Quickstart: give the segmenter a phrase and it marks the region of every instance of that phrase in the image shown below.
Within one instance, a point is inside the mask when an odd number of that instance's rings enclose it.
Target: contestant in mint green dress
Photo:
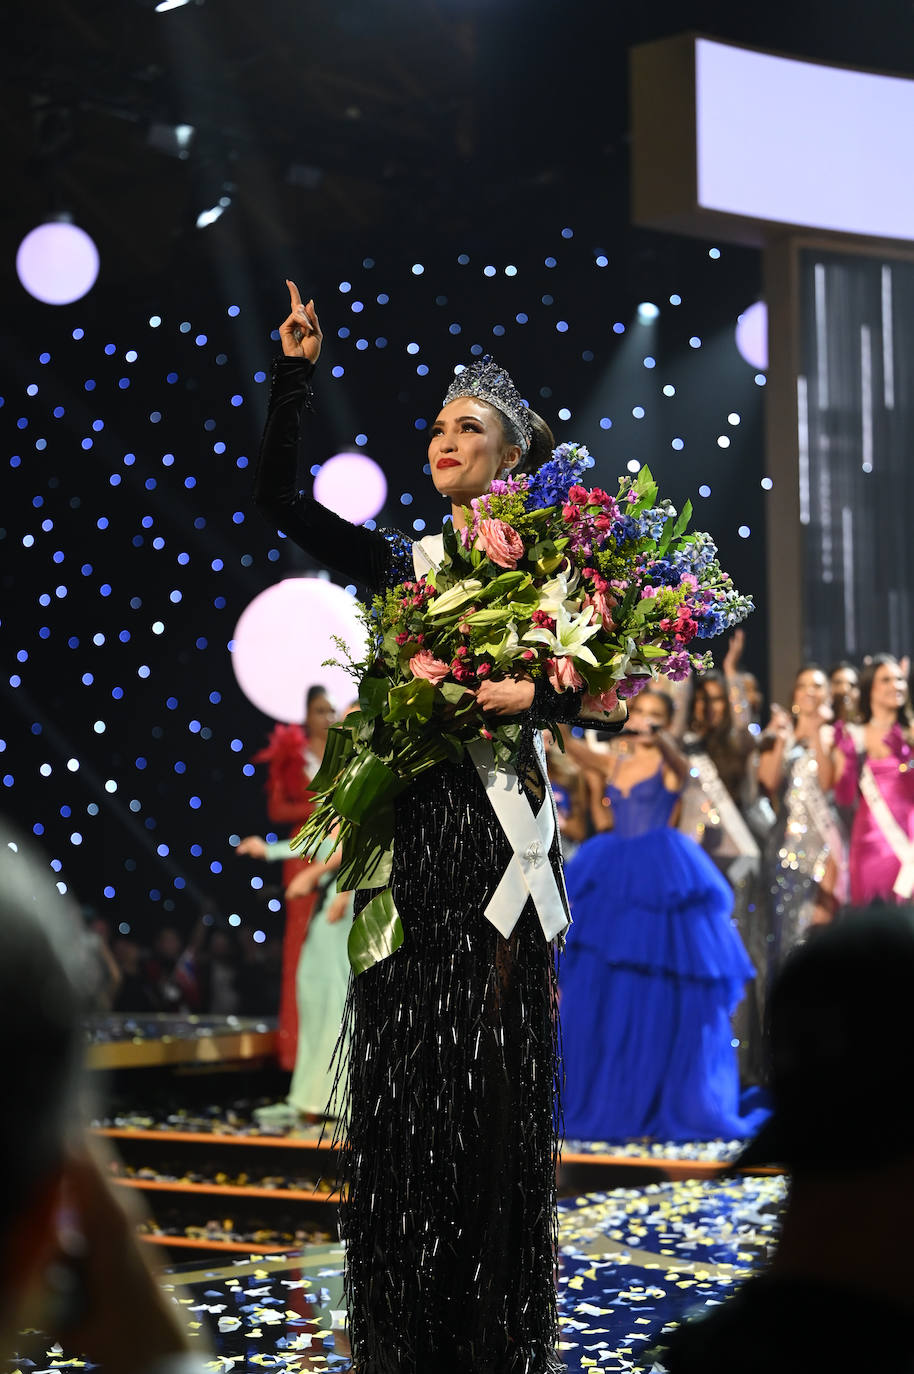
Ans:
[[[331,1102],[333,1079],[331,1065],[341,1028],[350,972],[347,942],[352,923],[354,894],[350,893],[342,912],[333,875],[319,890],[319,897],[299,959],[296,978],[296,993],[299,1027],[296,1061],[288,1096],[288,1103],[300,1113],[307,1115],[336,1115]],[[329,841],[316,853],[317,860],[323,860],[333,841]]]
[[[345,906],[339,900],[333,869],[339,864],[340,850],[331,858],[334,840],[326,840],[312,857],[315,864],[329,863],[327,873],[318,887],[318,898],[299,957],[296,976],[296,998],[298,1017],[298,1036],[295,1065],[286,1101],[260,1108],[254,1113],[261,1130],[274,1131],[291,1129],[300,1124],[302,1118],[336,1115],[331,1102],[335,1072],[331,1066],[341,1028],[349,981],[348,936],[353,920],[353,894],[349,894]],[[285,860],[293,853],[289,840],[266,844],[267,861]]]

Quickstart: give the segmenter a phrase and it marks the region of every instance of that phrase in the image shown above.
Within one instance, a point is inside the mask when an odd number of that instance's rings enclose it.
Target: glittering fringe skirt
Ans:
[[[346,1283],[354,1366],[360,1374],[533,1374],[560,1367],[554,1353],[557,1336],[555,1171],[558,1115],[558,1038],[555,957],[529,904],[509,942],[503,939],[481,913],[507,861],[503,835],[474,774],[465,768],[443,769],[403,798],[398,813],[393,890],[405,929],[405,943],[397,953],[350,983],[344,1030],[349,1065],[341,1065],[343,1166],[349,1181],[340,1225],[347,1248]]]

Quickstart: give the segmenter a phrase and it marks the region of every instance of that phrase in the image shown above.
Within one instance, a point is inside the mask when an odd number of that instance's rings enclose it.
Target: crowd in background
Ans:
[[[802,941],[811,926],[828,923],[843,904],[907,900],[914,883],[914,769],[908,766],[913,738],[907,664],[882,653],[858,665],[842,662],[827,670],[808,664],[798,670],[790,702],[772,704],[766,714],[758,680],[743,666],[744,636],[739,630],[731,638],[721,668],[663,688],[668,698],[654,727],[673,760],[683,758],[681,795],[670,824],[699,844],[733,889],[733,915],[756,974],[736,1015],[743,1079],[754,1082],[761,1073],[760,1048],[765,989],[791,947]],[[158,929],[148,948],[87,912],[86,952],[94,968],[97,1010],[258,1015],[275,1013],[279,994],[281,953],[279,928],[257,945],[248,929],[238,933],[216,914],[203,916],[188,937],[170,925]],[[547,757],[567,859],[590,836],[612,830],[615,820],[607,779],[633,745],[627,730],[616,740],[588,732],[585,746],[569,737],[564,751],[554,742]],[[327,698],[319,687],[309,699],[308,738],[322,739],[332,718],[311,720]],[[298,761],[291,830],[298,828],[307,779]],[[298,859],[285,859],[284,883],[304,867]],[[269,754],[273,782],[283,774]],[[274,800],[270,793],[270,816],[281,824]]]
[[[83,954],[90,988],[89,1005],[94,1013],[267,1016],[276,1015],[279,998],[281,943],[279,932],[257,944],[249,932],[235,931],[220,914],[206,912],[187,937],[171,924],[158,928],[147,945],[131,935],[120,934],[91,908],[84,911]]]
[[[758,1081],[761,1075],[761,1035],[766,989],[789,951],[815,926],[829,923],[843,905],[909,901],[914,883],[914,744],[907,663],[881,653],[858,665],[843,661],[827,670],[811,664],[799,667],[789,702],[771,705],[766,716],[758,680],[742,666],[745,638],[740,630],[732,636],[721,669],[667,687],[670,720],[660,733],[686,760],[680,803],[670,822],[701,846],[733,888],[733,916],[757,975],[735,1016],[743,1080]],[[569,740],[563,754],[554,746],[548,757],[568,853],[572,853],[589,836],[614,826],[613,810],[605,782],[630,747],[627,731],[617,740],[588,737],[586,752]],[[593,764],[602,750],[606,766]]]

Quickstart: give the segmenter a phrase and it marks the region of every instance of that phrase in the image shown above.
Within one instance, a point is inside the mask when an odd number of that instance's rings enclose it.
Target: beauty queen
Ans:
[[[561,1367],[557,1355],[555,1174],[559,1079],[555,942],[569,923],[557,828],[541,755],[532,747],[520,751],[522,777],[502,766],[486,775],[468,758],[432,768],[396,800],[392,891],[409,937],[397,952],[351,980],[346,1021],[349,1040],[345,1151],[349,1182],[341,1229],[347,1246],[346,1284],[354,1365],[360,1374],[533,1374]],[[302,411],[308,408],[322,337],[313,302],[303,305],[296,287],[288,282],[293,309],[279,330],[284,356],[274,361],[269,410],[256,474],[255,499],[271,520],[314,558],[375,593],[429,572],[443,555],[441,535],[414,542],[396,532],[353,527],[298,490],[296,471]],[[552,456],[553,439],[545,423],[525,406],[507,373],[488,361],[471,365],[454,380],[429,435],[428,457],[435,488],[451,501],[455,527],[463,525],[463,506],[487,491],[496,477],[533,471]],[[583,694],[519,676],[480,684],[476,697],[486,712],[519,720],[532,745],[539,724],[578,718]],[[542,842],[515,853],[497,812],[521,805],[521,830],[536,826]],[[358,893],[357,910],[372,895]]]

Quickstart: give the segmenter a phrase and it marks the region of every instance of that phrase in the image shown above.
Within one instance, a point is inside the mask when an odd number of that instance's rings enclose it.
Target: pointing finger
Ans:
[[[286,282],[290,292],[291,308],[293,312],[298,308],[301,308],[302,304],[300,293],[296,284],[288,278]]]

